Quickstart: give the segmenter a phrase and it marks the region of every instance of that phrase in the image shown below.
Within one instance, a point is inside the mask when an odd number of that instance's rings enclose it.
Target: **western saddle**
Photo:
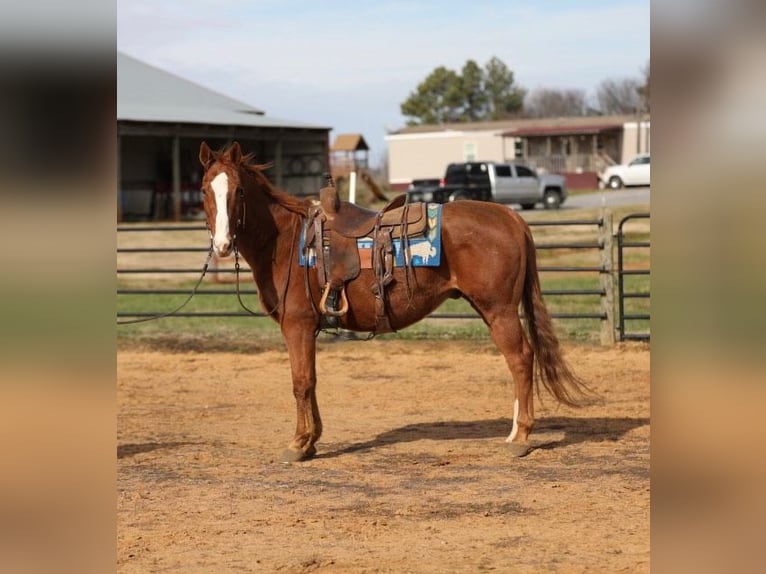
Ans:
[[[408,204],[406,194],[402,194],[393,199],[380,211],[376,212],[339,199],[333,180],[327,175],[327,185],[320,190],[320,205],[313,206],[309,211],[304,240],[304,256],[308,263],[309,249],[314,251],[318,276],[322,291],[319,307],[325,326],[334,328],[338,326],[338,318],[346,314],[348,310],[348,302],[345,290],[346,283],[358,277],[361,271],[361,263],[357,240],[366,238],[372,240],[372,253],[371,264],[375,279],[372,291],[375,297],[376,319],[375,333],[392,332],[386,304],[385,289],[394,279],[393,274],[395,263],[393,240],[401,240],[401,251],[407,268],[410,263],[407,246],[407,238],[425,234],[427,224],[426,205],[422,203]],[[404,275],[409,288],[408,274]]]

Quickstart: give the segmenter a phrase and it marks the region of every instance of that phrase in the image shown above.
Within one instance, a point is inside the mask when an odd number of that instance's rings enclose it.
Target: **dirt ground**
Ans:
[[[172,572],[517,572],[649,572],[649,346],[627,343],[613,348],[566,345],[566,355],[575,370],[603,396],[603,404],[577,409],[557,406],[549,396],[536,401],[535,450],[521,460],[509,457],[504,441],[511,429],[513,390],[505,364],[489,342],[378,341],[321,342],[318,358],[319,402],[325,428],[315,460],[289,465],[280,463],[281,452],[293,436],[295,412],[286,353],[278,350],[250,354],[118,352],[118,570],[123,573]]]

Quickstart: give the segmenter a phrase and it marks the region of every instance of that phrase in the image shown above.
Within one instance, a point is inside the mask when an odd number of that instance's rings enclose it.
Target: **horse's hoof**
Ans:
[[[281,459],[283,463],[287,464],[307,460],[314,457],[316,453],[316,450],[314,446],[311,446],[305,453],[301,450],[296,450],[289,448],[285,449],[282,455]]]
[[[507,447],[512,457],[519,458],[523,457],[530,453],[533,449],[533,445],[530,443],[524,443],[510,442]]]

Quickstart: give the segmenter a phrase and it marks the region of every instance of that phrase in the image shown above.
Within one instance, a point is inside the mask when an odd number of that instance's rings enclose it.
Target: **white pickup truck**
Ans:
[[[650,186],[650,154],[640,154],[635,157],[626,165],[616,165],[610,166],[599,176],[600,182],[600,187],[607,187],[611,189],[618,189],[629,186]]]

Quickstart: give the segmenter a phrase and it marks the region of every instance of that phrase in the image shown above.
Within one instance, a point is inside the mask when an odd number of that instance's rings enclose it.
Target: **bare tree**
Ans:
[[[642,86],[640,80],[633,78],[626,78],[622,79],[605,79],[599,85],[596,91],[596,98],[599,110],[603,115],[622,114],[632,114],[638,111],[643,111],[642,100],[639,90]]]
[[[639,86],[638,91],[641,101],[642,111],[649,112],[650,110],[650,62],[648,62],[642,71],[643,75],[643,82],[641,86]]]
[[[555,117],[582,116],[587,113],[586,97],[584,90],[572,89],[560,89],[540,88],[528,94],[524,102],[524,116],[536,118]]]

